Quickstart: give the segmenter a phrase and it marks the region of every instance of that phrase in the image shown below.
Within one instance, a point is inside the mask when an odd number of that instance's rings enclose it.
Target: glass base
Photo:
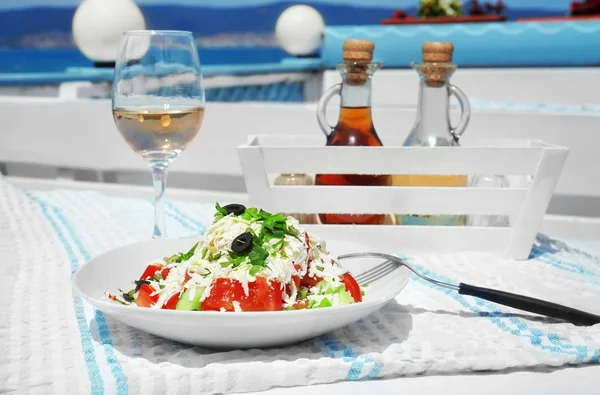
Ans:
[[[178,150],[168,151],[153,151],[148,150],[144,151],[140,151],[138,152],[142,157],[144,159],[151,164],[154,163],[158,163],[165,162],[170,163],[174,160],[180,155],[182,151]]]

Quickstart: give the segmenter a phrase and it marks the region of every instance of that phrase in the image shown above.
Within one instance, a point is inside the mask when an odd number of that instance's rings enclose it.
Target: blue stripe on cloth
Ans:
[[[363,378],[373,379],[377,378],[381,372],[383,368],[383,364],[381,362],[375,361],[373,357],[367,354],[363,354],[353,359],[351,367],[345,379],[345,380],[350,381],[354,381],[362,379],[360,376],[364,367],[368,363],[372,363],[374,365],[369,373]]]
[[[541,262],[546,263],[561,269],[576,273],[584,274],[591,277],[598,277],[597,273],[581,263],[570,262],[561,255],[561,259],[557,259],[555,254],[563,252],[569,253],[570,255],[583,256],[589,255],[587,253],[576,248],[572,248],[565,243],[560,241],[554,240],[544,235],[539,234],[536,239],[529,256],[529,259],[534,259]],[[597,269],[599,261],[594,261],[593,269]],[[585,262],[587,262],[588,257]]]
[[[191,217],[181,212],[173,203],[169,202],[167,202],[165,206],[169,210],[173,211],[173,216],[179,218],[186,220],[194,226],[202,233],[204,232],[205,228],[204,224],[203,224]]]
[[[600,278],[593,272],[587,270],[582,267],[576,269],[565,266],[565,262],[545,254],[541,255],[537,255],[533,260],[545,264],[550,265],[559,269],[567,271],[573,273],[581,274],[587,284],[591,284],[596,286],[600,286]]]
[[[77,247],[80,253],[86,261],[90,259],[89,254],[77,237],[74,231],[58,209],[47,204],[30,193],[26,193],[31,199],[41,207],[42,211],[55,230],[71,261],[71,267],[73,274],[79,265],[78,260],[71,247],[71,243],[67,239],[57,223],[50,214],[50,210],[57,219],[59,223],[66,229],[72,241]],[[92,391],[95,394],[104,394],[104,383],[99,370],[94,353],[92,342],[91,331],[85,320],[82,301],[79,296],[74,295],[74,299],[81,338],[91,383]],[[96,309],[94,318],[98,326],[99,336],[112,374],[116,382],[118,394],[128,394],[128,385],[127,380],[115,355],[112,341],[104,315]]]
[[[353,348],[348,347],[342,342],[338,340],[333,340],[326,335],[321,337],[321,351],[323,355],[332,358],[341,358],[345,363],[350,363],[350,367],[345,380],[352,381],[358,380],[366,363],[374,361],[372,357],[367,355],[359,355],[358,357],[354,357],[355,351]],[[369,378],[374,378],[370,374]]]
[[[537,256],[534,260],[554,266],[561,269],[573,272],[584,275],[587,281],[600,286],[600,277],[594,272],[586,269],[582,266],[576,267],[570,265],[577,265],[574,263],[570,263],[561,259],[556,258],[546,254],[542,254],[544,255]]]
[[[597,349],[593,356],[591,357],[589,362],[595,364],[599,363],[600,359],[600,349]]]
[[[574,267],[570,265],[566,265],[562,262],[558,260],[549,257],[547,252],[545,252],[535,247],[533,247],[530,254],[529,259],[539,261],[543,263],[549,264],[558,268],[562,270],[565,270],[570,272],[583,274],[584,269],[580,267]]]
[[[104,394],[104,383],[96,359],[92,342],[91,330],[87,324],[82,299],[73,292],[73,296],[75,313],[80,335],[83,352],[91,387],[92,394]],[[46,205],[33,196],[28,194],[31,199],[39,205],[44,216],[49,222],[55,231],[69,258],[71,265],[71,272],[74,273],[78,267],[77,258],[70,245],[66,239],[62,231],[51,216]]]
[[[374,379],[378,377],[383,369],[384,364],[380,362],[375,361],[375,365],[372,370],[369,374],[368,376],[370,379]]]
[[[374,364],[370,372],[364,378],[374,379],[378,377],[383,368],[383,364],[377,361],[376,362],[372,356],[366,354],[355,356],[356,351],[352,348],[347,346],[339,340],[333,340],[326,335],[321,337],[321,351],[323,355],[332,358],[342,358],[343,361],[351,364],[349,370],[344,380],[353,381],[360,380],[363,369],[365,365],[370,363]]]
[[[478,298],[474,298],[477,305],[481,305],[492,312],[488,312],[482,311],[478,308],[473,306],[461,295],[455,291],[438,287],[420,278],[411,273],[411,278],[428,287],[442,292],[456,300],[463,306],[483,317],[487,318],[495,325],[502,330],[517,336],[529,338],[530,342],[533,346],[552,353],[565,354],[576,356],[575,362],[584,362],[589,353],[587,346],[579,346],[563,343],[558,335],[553,333],[545,334],[542,330],[535,328],[529,328],[527,324],[516,317],[512,316],[507,316],[501,311],[494,304]],[[413,263],[416,269],[426,275],[445,282],[451,282],[453,281],[431,272],[424,268]],[[542,344],[544,336],[554,345],[552,346]],[[516,326],[516,329],[511,328],[507,325],[506,321]],[[402,259],[409,260],[405,255]],[[599,349],[592,352],[599,352]]]
[[[351,366],[346,376],[345,380],[350,381],[354,381],[359,380],[364,366],[366,362],[372,362],[373,358],[368,355],[360,355],[352,360]]]
[[[597,276],[596,273],[587,269],[581,264],[569,262],[564,260],[557,259],[551,256],[552,253],[538,247],[533,247],[530,255],[530,259],[544,262],[561,269],[576,273],[583,274],[590,276]]]
[[[184,214],[171,203],[166,201],[165,206],[165,215],[174,219],[181,225],[185,228],[194,232],[197,232],[201,234],[204,233],[205,228],[204,225],[188,216]],[[143,199],[153,206],[154,206],[155,202],[151,199]]]
[[[198,228],[198,227],[194,225],[189,223],[189,221],[185,218],[169,212],[170,211],[166,210],[165,215],[172,218],[176,221],[183,227],[193,232],[194,236],[196,234],[201,234],[204,232],[204,228]]]
[[[330,339],[327,335],[321,336],[322,343],[321,348],[321,352],[326,356],[332,358],[337,358],[341,357],[346,358],[351,358],[354,353],[353,349],[346,346],[339,340],[334,340]]]

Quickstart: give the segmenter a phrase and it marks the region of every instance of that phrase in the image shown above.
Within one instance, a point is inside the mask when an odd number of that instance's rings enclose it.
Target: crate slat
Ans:
[[[535,172],[544,148],[538,147],[513,147],[509,148],[495,147],[484,148],[468,147],[438,147],[434,148],[418,147],[387,147],[266,147],[254,148],[260,150],[267,173],[283,173],[374,174],[422,174],[445,175],[471,175],[475,174],[498,175],[530,175]]]
[[[345,240],[369,245],[381,252],[392,253],[405,253],[409,254],[422,253],[453,253],[459,251],[478,251],[501,255],[505,253],[505,247],[509,242],[512,229],[499,227],[495,228],[443,226],[392,226],[370,225],[305,225],[305,229],[319,236],[324,240]]]
[[[383,213],[406,214],[464,214],[513,215],[520,209],[527,195],[528,189],[475,188],[459,187],[391,187],[357,186],[275,186],[270,189],[269,200],[262,203],[274,211],[308,213],[326,213],[379,214]]]
[[[561,152],[557,150],[546,150],[541,158],[538,170],[529,189],[528,194],[520,211],[515,217],[513,221],[513,230],[511,238],[507,244],[505,254],[506,256],[523,257],[528,256],[536,237],[538,231],[541,227],[543,221],[543,217],[547,209],[550,200],[554,191],[567,157],[566,152]]]

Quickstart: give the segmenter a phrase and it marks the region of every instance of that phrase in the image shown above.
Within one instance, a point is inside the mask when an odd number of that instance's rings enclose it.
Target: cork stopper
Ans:
[[[449,75],[453,72],[455,67],[452,63],[452,58],[454,50],[454,45],[450,42],[425,42],[422,47],[422,60],[424,64],[421,70],[425,77],[424,78],[426,85],[432,87],[440,87],[444,85]]]
[[[452,58],[454,50],[454,45],[450,42],[425,42],[422,47],[422,59],[424,63],[452,63]]]
[[[347,66],[345,83],[352,85],[363,85],[367,82],[368,78],[367,72],[368,68],[368,64],[372,62],[374,49],[374,43],[369,40],[349,39],[344,41],[342,49],[343,49],[343,59]]]
[[[343,60],[346,62],[356,62],[369,63],[372,61],[374,49],[374,42],[367,40],[349,39],[344,41],[343,46]]]

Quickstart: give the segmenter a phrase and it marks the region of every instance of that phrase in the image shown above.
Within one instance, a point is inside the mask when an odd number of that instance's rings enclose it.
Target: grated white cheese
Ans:
[[[196,293],[196,286],[191,287],[193,288],[189,288],[188,300],[191,301],[193,301]]]
[[[156,290],[150,295],[153,296],[158,294],[159,298],[156,303],[151,306],[153,308],[161,308],[171,297],[179,292],[183,292],[182,285],[187,269],[187,264],[176,264],[169,266],[170,270],[166,279],[163,279],[158,282],[159,286],[163,286],[163,288]]]

